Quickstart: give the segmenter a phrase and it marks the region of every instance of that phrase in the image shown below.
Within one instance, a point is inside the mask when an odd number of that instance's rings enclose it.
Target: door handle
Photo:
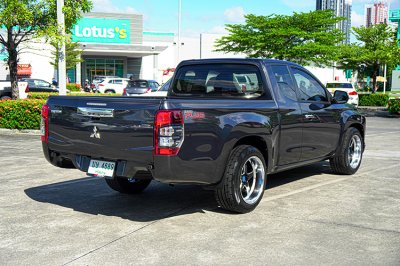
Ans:
[[[305,117],[307,119],[314,119],[317,117],[311,114],[306,114]]]

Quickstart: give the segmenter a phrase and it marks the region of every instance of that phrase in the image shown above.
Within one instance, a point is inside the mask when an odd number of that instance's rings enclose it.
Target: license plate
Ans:
[[[102,161],[98,160],[91,160],[90,163],[88,171],[88,173],[95,176],[104,177],[113,177],[115,166],[115,162]]]

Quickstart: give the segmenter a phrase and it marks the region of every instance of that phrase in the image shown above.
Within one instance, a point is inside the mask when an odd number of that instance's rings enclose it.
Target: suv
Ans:
[[[327,90],[328,90],[333,96],[335,91],[343,91],[347,93],[349,97],[348,103],[358,106],[359,102],[359,100],[358,93],[350,82],[341,82],[335,81],[333,82],[328,82],[326,85]]]
[[[124,90],[127,86],[129,81],[129,79],[125,78],[106,78],[99,83],[98,83],[97,87],[99,92],[102,93],[113,93],[122,94]]]

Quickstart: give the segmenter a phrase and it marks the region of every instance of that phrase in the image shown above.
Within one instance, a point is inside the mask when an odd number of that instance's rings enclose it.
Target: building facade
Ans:
[[[319,10],[333,10],[335,15],[338,17],[343,17],[346,19],[336,24],[336,27],[342,31],[345,35],[345,40],[342,42],[348,44],[350,43],[351,23],[351,17],[352,5],[350,0],[316,0],[316,9]]]
[[[388,15],[389,15],[387,3],[383,1],[379,1],[372,4],[365,5],[365,26],[368,27],[378,24],[388,24]]]

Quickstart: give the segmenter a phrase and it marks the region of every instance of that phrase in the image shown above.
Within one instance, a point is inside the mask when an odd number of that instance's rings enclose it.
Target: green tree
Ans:
[[[62,37],[58,33],[56,0],[38,0],[34,1],[28,0],[0,0],[0,27],[5,30],[0,32],[0,44],[3,44],[8,53],[7,62],[9,67],[13,99],[18,99],[17,72],[17,66],[19,58],[19,53],[21,44],[28,42],[33,38],[42,37],[54,40],[58,42],[64,41]],[[65,0],[65,5],[63,9],[65,16],[65,28],[67,33],[80,18],[83,12],[89,12],[92,7],[91,0]]]
[[[75,42],[72,42],[70,38],[66,38],[65,43],[65,54],[66,68],[69,69],[75,68],[77,63],[83,62],[83,61],[80,56],[82,53],[79,43]],[[59,42],[55,41],[50,42],[54,49],[51,53],[54,60],[49,63],[56,69],[58,68],[58,63],[59,55],[58,51],[59,47]]]
[[[363,26],[359,27],[353,27],[352,30],[358,42],[350,45],[343,45],[341,48],[341,53],[338,61],[342,68],[357,70],[360,73],[368,73],[372,78],[372,86],[375,88],[380,65],[388,64],[389,66],[393,66],[397,63],[399,63],[400,51],[396,35],[396,30],[385,24],[380,24],[367,27]]]
[[[336,29],[335,24],[345,18],[339,17],[335,17],[332,10],[319,10],[306,13],[293,13],[293,15],[279,15],[259,16],[251,14],[246,15],[246,20],[244,24],[235,24],[225,25],[230,35],[220,38],[216,43],[216,51],[240,53],[244,53],[249,57],[262,57],[293,61],[302,64],[311,64],[324,65],[333,62],[336,58],[338,49],[336,45],[344,40],[344,35],[340,30]]]

